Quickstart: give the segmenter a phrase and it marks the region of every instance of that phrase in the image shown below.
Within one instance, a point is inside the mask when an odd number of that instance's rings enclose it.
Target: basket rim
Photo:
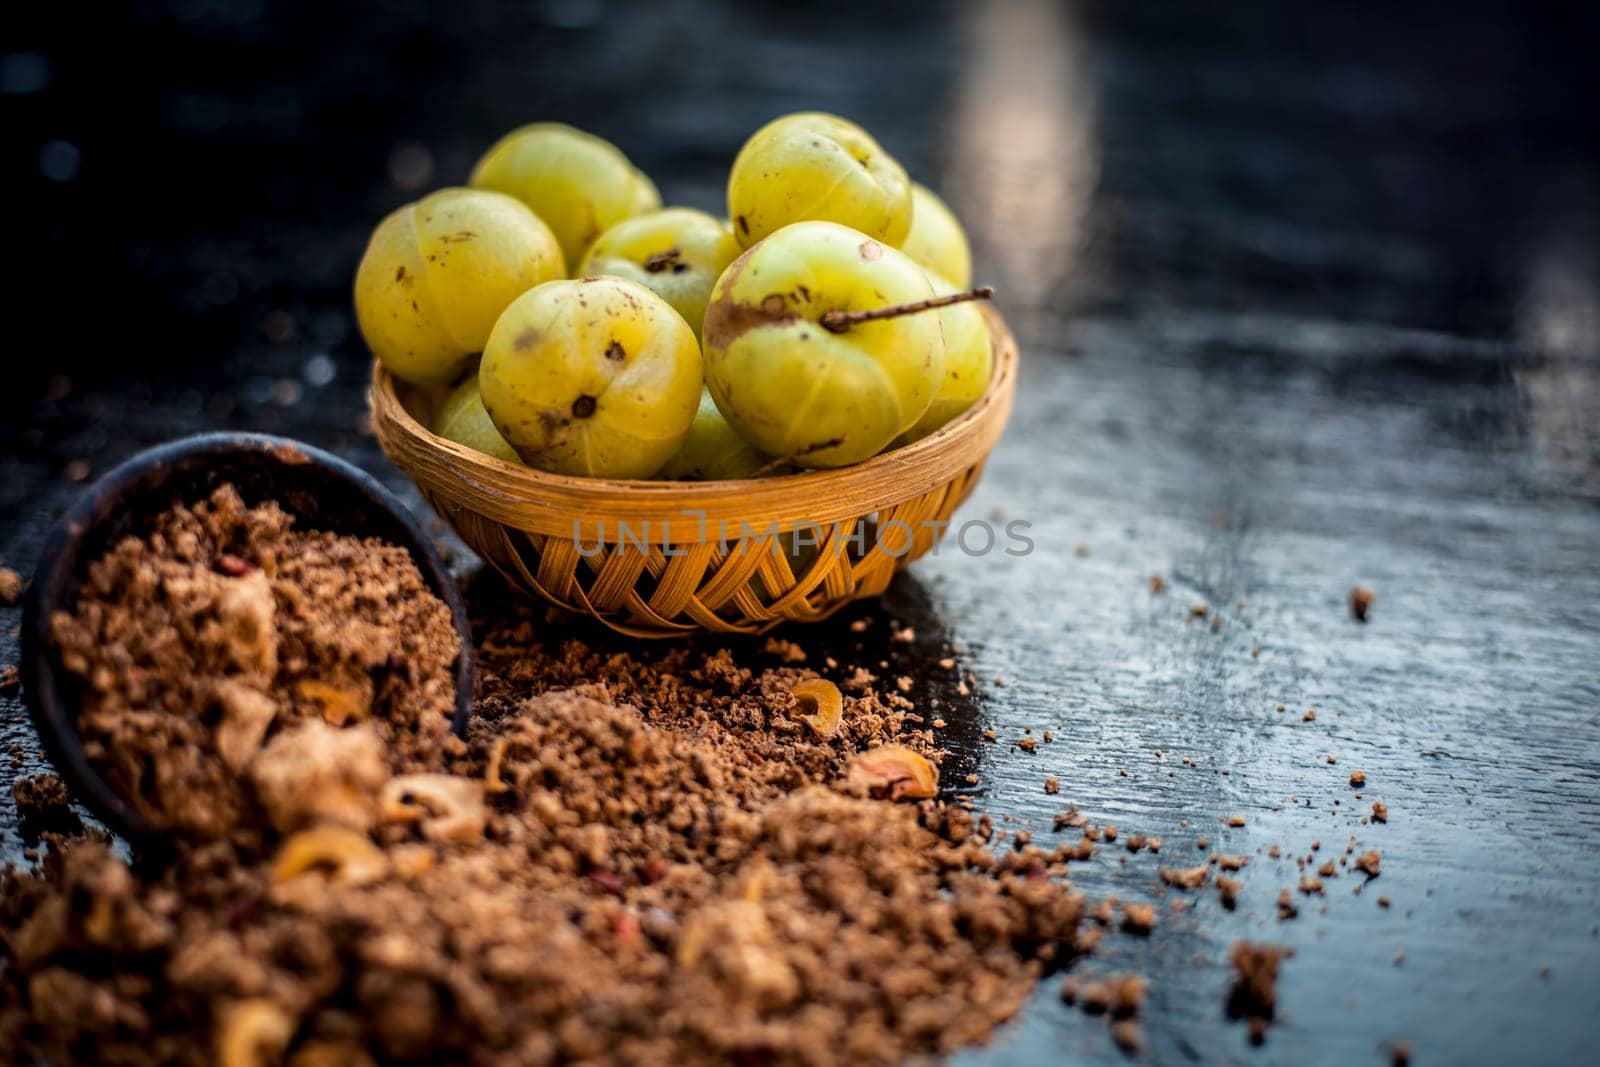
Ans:
[[[417,420],[401,401],[394,377],[374,358],[368,397],[374,431],[385,454],[429,496],[436,494],[469,511],[529,533],[593,538],[598,524],[603,537],[604,523],[656,523],[657,542],[692,543],[708,541],[707,528],[714,524],[724,530],[743,522],[823,525],[852,520],[934,490],[984,460],[1004,431],[1014,396],[1019,358],[1015,338],[999,314],[987,306],[981,308],[994,340],[995,366],[987,389],[971,407],[928,437],[845,467],[758,478],[709,481],[663,481],[598,478],[557,474],[501,460],[440,437]]]

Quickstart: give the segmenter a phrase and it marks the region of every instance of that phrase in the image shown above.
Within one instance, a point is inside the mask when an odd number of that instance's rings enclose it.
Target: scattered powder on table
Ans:
[[[1064,881],[1066,858],[1030,845],[991,851],[989,823],[950,803],[878,800],[848,770],[858,753],[891,743],[937,764],[942,753],[894,694],[847,683],[843,721],[824,739],[805,726],[791,688],[816,673],[788,664],[751,669],[726,652],[678,645],[615,653],[559,637],[567,625],[514,602],[477,621],[480,694],[466,741],[433,740],[427,701],[337,725],[287,691],[304,673],[283,674],[294,641],[280,641],[278,670],[261,690],[281,703],[283,737],[312,727],[320,744],[370,735],[379,766],[341,779],[322,804],[281,825],[237,783],[183,701],[203,682],[184,680],[171,692],[146,678],[146,729],[233,802],[232,816],[256,832],[183,842],[166,868],[132,870],[99,839],[55,840],[41,873],[7,873],[0,900],[9,963],[0,977],[0,1047],[52,1062],[354,1064],[397,1061],[626,1064],[891,1062],[976,1044],[1020,1011],[1039,977],[1075,954],[1083,901]],[[201,621],[151,596],[157,624],[193,635],[166,655],[194,657]],[[195,560],[217,547],[268,570],[244,519],[225,545],[189,546]],[[429,612],[439,601],[396,580],[379,606]],[[132,580],[153,555],[120,547],[103,567]],[[99,692],[125,694],[133,682],[126,667],[108,665]],[[217,593],[179,601],[218,619]],[[243,763],[246,782],[278,742],[271,739]],[[363,677],[352,663],[319,676],[354,684]],[[310,774],[326,766],[312,746],[299,749]],[[117,729],[107,704],[95,704],[103,731]],[[178,523],[207,527],[200,508]],[[283,576],[282,548],[269,566]]]

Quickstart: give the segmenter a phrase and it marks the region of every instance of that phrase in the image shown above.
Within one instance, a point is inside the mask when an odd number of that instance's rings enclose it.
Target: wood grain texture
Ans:
[[[40,139],[76,130],[87,162],[78,181],[30,186],[21,240],[68,279],[92,262],[108,281],[100,315],[63,303],[0,401],[0,558],[28,571],[44,527],[76,489],[60,477],[80,458],[95,472],[146,443],[219,425],[289,433],[340,452],[409,491],[359,425],[368,368],[348,312],[348,281],[369,225],[408,196],[384,166],[406,144],[425,144],[437,183],[461,180],[480,147],[535,112],[587,125],[623,144],[673,201],[719,211],[725,167],[744,135],[778,112],[806,106],[847,113],[950,200],[972,227],[979,281],[995,284],[1026,361],[1011,424],[963,516],[1031,521],[1032,554],[970,556],[951,538],[896,580],[881,603],[852,605],[826,623],[777,631],[810,652],[911,679],[913,700],[948,722],[944,781],[1045,843],[1066,806],[1164,840],[1160,856],[1108,847],[1072,872],[1084,891],[1158,903],[1161,922],[1148,940],[1110,935],[1083,973],[1138,969],[1152,981],[1144,1019],[1151,1062],[1384,1063],[1384,1042],[1412,1041],[1417,1063],[1592,1062],[1600,994],[1600,169],[1591,9],[1467,0],[1436,16],[1373,5],[1033,5],[992,2],[931,9],[923,19],[857,5],[819,18],[728,3],[586,5],[393,9],[384,17],[276,9],[241,27],[213,21],[109,27],[101,72],[127,85],[112,97],[73,82],[5,106],[37,109],[17,128]],[[1102,1022],[1060,1004],[1048,982],[1014,1025],[958,1064],[1121,1063]],[[1227,945],[1240,936],[1289,943],[1277,1024],[1258,1051],[1225,1016]],[[1313,842],[1337,856],[1350,836],[1382,853],[1382,875],[1359,894],[1345,872],[1281,923],[1273,901]],[[1196,858],[1196,838],[1250,859],[1235,912],[1208,888],[1177,914],[1157,869]],[[5,695],[0,748],[16,745],[15,776],[41,766],[25,716]],[[1357,581],[1378,594],[1364,625],[1344,603]],[[38,47],[81,58],[82,36],[64,27]],[[6,856],[21,855],[11,804],[0,802]],[[1055,738],[1029,754],[1012,744],[1028,730]],[[324,59],[314,70],[283,67],[310,46]],[[735,638],[737,656],[760,663],[761,640]],[[1388,824],[1361,823],[1375,799],[1389,806]],[[193,174],[231,195],[197,199]],[[637,646],[574,623],[590,640]]]

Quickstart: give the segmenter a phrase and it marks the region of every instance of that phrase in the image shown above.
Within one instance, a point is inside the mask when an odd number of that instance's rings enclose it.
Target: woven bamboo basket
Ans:
[[[504,462],[437,436],[427,429],[438,394],[396,381],[375,361],[369,395],[375,431],[382,448],[468,546],[515,585],[632,636],[663,637],[702,631],[759,633],[787,620],[819,621],[853,600],[878,595],[896,571],[927,552],[942,535],[954,511],[972,491],[1009,417],[1019,360],[1014,339],[999,316],[985,308],[995,342],[995,371],[985,395],[958,418],[920,441],[845,468],[755,479],[697,483],[595,479],[556,475]],[[817,549],[800,553],[779,535],[799,526]]]

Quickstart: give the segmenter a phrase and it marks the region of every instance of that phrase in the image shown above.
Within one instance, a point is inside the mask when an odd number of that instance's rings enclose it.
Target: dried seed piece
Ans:
[[[1018,748],[1026,752],[1031,753],[1035,752],[1037,743],[1035,739],[1031,737],[1024,737],[1015,742]]]
[[[512,785],[502,778],[503,761],[509,741],[504,737],[496,739],[491,749],[486,764],[484,776],[484,791],[491,795],[500,795],[512,789]]]
[[[1373,849],[1354,858],[1353,865],[1356,869],[1368,875],[1369,879],[1377,877],[1380,873],[1381,865],[1381,854]]]
[[[1052,777],[1047,777],[1044,781],[1044,793],[1053,795],[1058,793],[1060,785],[1059,779]]]
[[[278,703],[264,692],[236,678],[225,678],[217,682],[213,693],[223,712],[214,733],[214,741],[218,754],[230,772],[240,774],[261,748],[267,732],[278,713]]]
[[[869,794],[897,801],[904,799],[928,799],[937,796],[938,772],[923,756],[905,746],[887,745],[857,754],[849,763],[846,780]]]
[[[384,788],[380,797],[380,809],[384,820],[396,822],[419,822],[424,838],[437,841],[461,841],[482,837],[487,816],[482,796],[483,783],[473,779],[433,773],[420,773],[394,777]]]
[[[1384,803],[1375,801],[1372,806],[1372,813],[1371,818],[1373,822],[1382,823],[1387,823],[1388,813],[1388,808]]]
[[[320,706],[323,719],[332,726],[340,726],[359,721],[367,716],[370,710],[370,703],[361,692],[347,687],[334,685],[317,679],[307,679],[299,680],[295,685],[295,691],[303,699]]]
[[[274,1002],[264,998],[252,998],[235,1003],[222,1013],[216,1036],[216,1056],[219,1067],[261,1067],[280,1062],[295,1028],[295,1022],[286,1010]]]
[[[1233,828],[1240,828],[1246,826],[1246,820],[1243,816],[1235,815],[1228,818],[1227,825]]]
[[[843,710],[842,696],[836,684],[826,679],[815,678],[803,680],[790,689],[797,703],[797,718],[806,723],[819,737],[826,738],[834,736],[841,725]]]
[[[1217,855],[1216,860],[1221,869],[1227,871],[1238,871],[1248,864],[1250,856],[1244,855]]]
[[[1162,881],[1167,885],[1183,889],[1195,889],[1204,885],[1209,874],[1209,865],[1203,864],[1195,867],[1184,869],[1179,869],[1164,867],[1160,868],[1159,874]]]
[[[383,877],[388,871],[388,857],[363,834],[339,827],[321,826],[294,834],[282,846],[272,868],[271,882],[281,885],[313,870],[324,871],[331,883],[354,886],[369,884]]]
[[[1366,777],[1364,773],[1360,771],[1353,771],[1349,778],[1349,784],[1355,788],[1360,788],[1364,786],[1366,782]]]

